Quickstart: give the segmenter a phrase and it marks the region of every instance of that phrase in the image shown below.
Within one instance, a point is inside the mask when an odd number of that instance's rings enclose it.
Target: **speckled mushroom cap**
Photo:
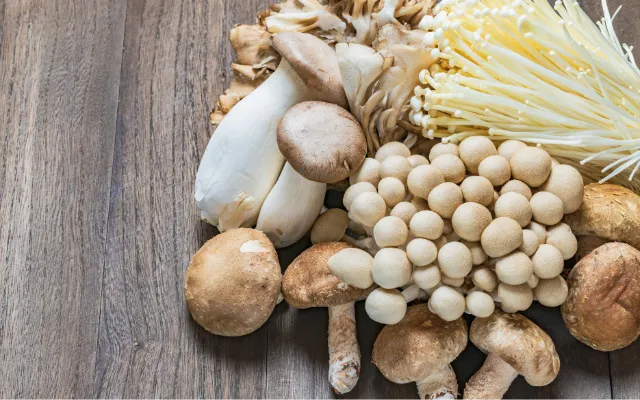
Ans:
[[[341,242],[319,243],[301,253],[289,266],[284,275],[282,285],[282,293],[286,302],[293,307],[301,309],[316,307],[328,307],[340,305],[356,300],[367,295],[374,288],[359,289],[347,284],[331,273],[328,267],[328,259],[345,248],[354,248],[354,246]]]
[[[313,181],[327,183],[333,183],[344,179],[358,170],[366,156],[367,147],[365,135],[358,121],[346,110],[334,104],[318,101],[306,101],[298,104],[289,109],[282,118],[277,129],[277,141],[280,151],[295,170],[304,177]]]
[[[188,307],[195,321],[211,333],[226,336],[239,336],[248,334],[256,330],[268,319],[277,303],[282,277],[277,254],[272,244],[264,233],[256,230],[243,228],[230,230],[216,236],[205,243],[192,259],[185,276],[185,296]]]
[[[315,95],[316,99],[339,105],[344,108],[349,107],[343,86],[341,74],[335,51],[328,45],[314,35],[297,32],[282,32],[272,38],[273,46],[290,65],[296,73],[306,85]]]
[[[565,216],[565,221],[571,228],[575,235],[595,235],[613,241],[621,241],[640,249],[640,196],[628,189],[617,185],[596,183],[585,186],[583,201],[579,209],[575,212]]]
[[[372,361],[386,378],[395,383],[406,383],[420,380],[434,373],[439,371],[450,363],[465,349],[468,342],[468,335],[467,326],[462,318],[449,322],[445,321],[430,311],[426,302],[409,307],[404,317],[398,324],[385,326],[377,337],[373,347]]]
[[[532,386],[543,386],[549,384],[557,377],[560,367],[559,358],[552,340],[542,329],[521,314],[508,314],[496,309],[492,315],[486,318],[477,318],[472,322],[470,330],[470,339],[483,353],[493,353],[510,365]]]
[[[610,351],[625,347],[637,339],[640,334],[640,251],[626,244],[619,243],[608,243],[599,247],[580,260],[572,270],[568,278],[569,294],[561,309],[564,321],[571,334],[584,343],[600,351]]]

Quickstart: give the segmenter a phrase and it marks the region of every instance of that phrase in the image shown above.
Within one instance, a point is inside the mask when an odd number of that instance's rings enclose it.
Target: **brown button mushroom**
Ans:
[[[350,286],[331,273],[328,266],[328,260],[342,250],[354,247],[342,242],[316,244],[302,253],[287,267],[282,282],[282,293],[287,303],[296,308],[329,307],[329,380],[334,390],[338,393],[346,393],[353,389],[358,380],[360,367],[360,353],[356,334],[354,301],[364,297],[369,293],[370,289],[361,289]]]
[[[640,334],[640,251],[624,243],[608,243],[596,249],[575,265],[568,278],[569,294],[561,309],[564,321],[571,333],[579,340],[597,350],[610,351],[626,347],[636,340]]]
[[[573,213],[565,216],[565,221],[576,235],[592,235],[613,241],[619,241],[627,243],[640,250],[640,197],[632,191],[621,186],[609,184],[590,184],[584,187],[584,194],[583,201],[579,209]]]
[[[198,251],[192,259],[185,276],[185,296],[188,307],[194,320],[209,332],[224,336],[240,336],[248,334],[261,327],[271,314],[276,304],[280,292],[281,274],[280,267],[275,249],[265,234],[254,229],[233,229],[212,238]]]
[[[549,384],[557,377],[560,367],[560,361],[551,338],[539,327],[527,318],[519,314],[507,314],[497,310],[489,318],[477,318],[472,322],[470,330],[470,339],[487,357],[481,369],[476,372],[466,384],[463,399],[501,399],[513,381],[518,375],[522,375],[531,386],[544,386]]]
[[[427,303],[410,306],[404,318],[398,324],[385,326],[375,340],[372,358],[373,362],[387,379],[395,383],[403,384],[416,381],[420,399],[447,398],[457,398],[457,380],[450,364],[464,349],[468,343],[467,332],[467,327],[463,319],[447,322],[428,310]]]
[[[359,169],[366,156],[366,138],[360,125],[353,115],[344,109],[334,104],[317,101],[310,101],[297,104],[287,111],[278,125],[277,134],[278,147],[286,159],[296,171],[306,178],[312,181],[327,183],[334,183],[347,178]]]

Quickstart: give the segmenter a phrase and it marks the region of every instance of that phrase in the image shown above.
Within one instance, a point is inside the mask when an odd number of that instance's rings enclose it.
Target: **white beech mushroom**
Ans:
[[[477,266],[482,265],[487,260],[487,256],[481,246],[480,242],[471,242],[464,240],[460,241],[470,250],[472,258],[472,265]]]
[[[205,329],[213,334],[225,336],[240,336],[249,334],[264,324],[277,304],[282,276],[276,252],[270,241],[262,232],[251,229],[233,229],[218,235],[207,241],[193,257],[185,274],[185,298],[191,314],[195,321]]]
[[[507,254],[521,246],[523,241],[522,228],[518,222],[508,217],[498,217],[491,222],[483,232],[481,236],[481,241],[482,247],[486,254],[491,257],[500,257]]]
[[[503,157],[508,161],[510,161],[511,157],[518,151],[528,146],[524,142],[516,140],[506,140],[505,142],[501,143],[498,147],[497,151],[499,155]]]
[[[549,227],[547,231],[546,244],[554,245],[562,254],[565,261],[573,257],[577,251],[577,240],[570,228],[566,223],[560,223],[559,224]]]
[[[330,271],[344,282],[359,289],[366,289],[373,285],[372,268],[373,258],[370,254],[363,250],[355,248],[346,248],[333,255],[329,258],[327,264]]]
[[[398,142],[390,142],[381,146],[376,153],[375,158],[378,161],[382,163],[387,157],[394,155],[400,156],[404,158],[407,158],[412,155],[410,150],[407,146],[402,143]]]
[[[378,184],[378,193],[385,201],[387,207],[392,208],[396,205],[404,200],[406,196],[406,191],[405,186],[402,181],[394,177],[387,177],[380,180]]]
[[[407,158],[413,168],[414,168],[420,165],[427,165],[429,164],[429,160],[425,157],[419,154],[415,154],[408,157]]]
[[[355,117],[343,108],[337,105],[320,101],[307,101],[298,104],[289,109],[282,118],[277,128],[277,141],[279,149],[285,158],[298,173],[311,181],[327,183],[332,183],[340,181],[352,175],[364,161],[366,154],[366,141],[363,130]]]
[[[572,335],[582,342],[599,351],[611,351],[623,348],[634,342],[640,335],[640,291],[637,283],[640,279],[640,251],[625,243],[608,243],[599,247],[580,260],[570,273],[567,282],[569,289],[568,297],[560,309],[565,323]]]
[[[472,257],[471,252],[467,246],[459,242],[448,242],[439,249],[437,256],[438,264],[442,272],[449,277],[454,278],[463,278],[467,276],[472,269]]]
[[[459,319],[463,314],[466,307],[465,298],[463,295],[453,288],[448,286],[442,286],[433,291],[428,302],[428,307],[430,311],[436,314],[445,321],[453,321]]]
[[[330,354],[329,381],[336,393],[346,393],[353,389],[358,380],[360,368],[360,352],[356,336],[354,302],[368,294],[370,289],[362,289],[351,286],[341,280],[331,272],[328,266],[328,260],[342,250],[352,248],[349,244],[339,242],[317,244],[301,253],[287,268],[282,281],[282,293],[286,302],[293,307],[301,309],[316,307],[341,307],[329,312],[329,348]]]
[[[478,175],[485,177],[491,182],[493,186],[500,186],[506,183],[511,177],[511,173],[509,161],[500,155],[493,155],[484,159],[478,166]]]
[[[533,215],[532,206],[528,200],[521,194],[513,192],[509,192],[499,196],[494,205],[494,213],[496,217],[508,217],[519,223],[522,228],[526,227],[530,222]]]
[[[430,165],[421,165],[412,169],[407,178],[407,185],[410,192],[413,195],[423,199],[427,199],[431,191],[437,186],[445,182],[444,176],[440,170]]]
[[[533,219],[537,222],[549,226],[554,225],[562,220],[564,213],[564,207],[561,199],[549,192],[540,191],[531,196],[530,203],[533,214]]]
[[[461,183],[460,187],[465,201],[478,203],[486,207],[490,206],[494,201],[494,190],[493,186],[489,180],[480,176],[469,176]]]
[[[545,150],[535,147],[527,147],[518,151],[512,155],[510,162],[513,178],[521,181],[534,188],[541,186],[546,181],[550,174],[551,170],[551,158]]]
[[[464,202],[462,191],[459,186],[451,182],[444,182],[435,187],[430,192],[427,199],[430,210],[434,211],[443,218],[451,218],[456,209]]]
[[[464,180],[466,171],[465,166],[458,156],[451,154],[443,154],[433,159],[431,163],[432,166],[440,170],[442,173],[446,182],[452,182],[456,184],[460,183]]]
[[[564,261],[562,253],[556,247],[549,244],[541,244],[531,258],[533,266],[533,271],[538,278],[545,279],[551,279],[561,274],[564,267]]]
[[[547,235],[547,228],[546,226],[541,224],[534,221],[532,221],[527,228],[532,231],[538,236],[540,243],[540,244],[545,243]]]
[[[583,200],[584,189],[585,189],[582,176],[576,169],[571,166],[558,164],[553,166],[550,174],[546,182],[542,185],[540,189],[547,192],[552,193],[562,200],[564,207],[564,214],[575,212],[580,206]]]
[[[431,240],[436,240],[442,236],[444,227],[444,223],[442,219],[439,215],[432,211],[418,211],[411,219],[409,226],[412,235],[419,238],[423,238]]]
[[[276,248],[281,248],[289,246],[301,239],[312,227],[322,208],[326,192],[326,184],[308,180],[293,169],[287,161],[276,183],[265,200],[261,208],[257,222],[256,229],[265,232]]]
[[[511,313],[518,311],[523,311],[529,308],[533,302],[533,293],[531,288],[527,284],[511,285],[501,282],[498,286],[497,294],[500,299],[503,311]]]
[[[524,196],[528,200],[530,200],[532,196],[532,192],[530,187],[522,181],[516,180],[510,180],[503,185],[500,191],[500,195],[504,195],[505,193],[514,192],[518,193]]]
[[[536,252],[541,243],[540,239],[536,233],[529,229],[523,229],[523,243],[518,249],[530,257]]]
[[[461,319],[449,322],[443,320],[435,314],[429,311],[427,304],[418,304],[409,307],[404,318],[398,324],[385,326],[376,339],[373,349],[372,360],[384,377],[395,383],[403,384],[412,382],[416,382],[420,399],[446,399],[456,398],[458,386],[455,374],[450,364],[466,347],[468,340],[466,323]]]
[[[404,201],[395,205],[391,211],[389,215],[397,217],[403,220],[407,226],[409,226],[411,219],[418,211],[417,207],[410,202]]]
[[[406,250],[407,256],[414,266],[419,267],[427,266],[436,260],[438,251],[435,245],[432,241],[422,238],[416,238],[407,243]]]
[[[459,154],[460,158],[471,173],[476,174],[478,173],[478,168],[481,162],[487,157],[498,154],[495,145],[487,138],[483,136],[472,136],[463,140],[459,145]]]
[[[492,216],[490,211],[485,207],[477,203],[471,202],[467,202],[462,204],[455,210],[451,219],[451,223],[456,234],[462,238],[471,242],[476,242],[480,240],[483,231],[492,222]]]
[[[498,281],[496,273],[488,267],[484,266],[473,270],[471,275],[473,284],[486,292],[490,293],[496,289],[498,284]]]
[[[413,280],[417,286],[424,290],[428,290],[437,287],[441,282],[442,276],[439,267],[435,264],[431,264],[424,266],[419,266],[414,269],[413,276]]]
[[[485,318],[490,316],[494,312],[495,308],[495,303],[491,296],[484,292],[480,291],[474,291],[467,294],[465,301],[466,301],[466,311],[470,314],[480,318]]]
[[[400,287],[408,283],[411,277],[413,267],[406,254],[403,250],[395,248],[383,248],[377,252],[374,258],[372,266],[372,274],[374,282],[383,288],[390,289]]]
[[[370,182],[373,186],[377,186],[380,180],[380,162],[373,158],[366,158],[360,166],[358,170],[349,177],[349,182],[352,186],[360,182]]]
[[[345,192],[343,196],[343,203],[346,209],[350,210],[353,202],[358,195],[365,192],[378,193],[376,188],[371,182],[362,181],[351,185]]]
[[[372,192],[364,192],[357,195],[351,204],[349,216],[350,215],[351,219],[367,227],[373,228],[377,222],[385,216],[387,208],[384,200],[378,193]]]
[[[520,251],[515,251],[507,255],[499,258],[495,261],[495,271],[498,277],[501,281],[510,285],[518,285],[526,283],[530,278],[534,271],[534,266],[531,260],[527,255]]]
[[[302,101],[319,98],[346,106],[346,100],[335,53],[329,46],[314,36],[301,33],[285,33],[273,38],[273,46],[284,57],[275,72],[261,85],[233,107],[217,128],[209,143],[200,163],[195,184],[195,198],[202,218],[222,231],[234,228],[251,226],[256,223],[261,206],[276,182],[284,164],[284,159],[277,146],[276,133],[277,123],[290,107]],[[232,157],[224,156],[233,153]]]
[[[557,276],[550,279],[540,279],[534,290],[534,295],[539,303],[547,307],[557,307],[564,303],[568,295],[568,287],[566,282],[562,276]]]
[[[407,308],[407,298],[397,289],[377,288],[370,293],[365,302],[365,310],[368,316],[373,320],[379,323],[390,325],[398,323],[405,315]]]
[[[457,144],[451,143],[442,143],[442,142],[434,145],[431,149],[429,153],[429,161],[433,162],[438,156],[445,154],[451,154],[459,157],[459,149]]]
[[[525,317],[519,314],[506,314],[497,310],[487,318],[477,318],[472,322],[470,330],[470,339],[487,357],[483,365],[470,379],[465,386],[463,399],[501,399],[517,376],[522,375],[531,386],[544,386],[549,384],[557,377],[560,367],[560,361],[552,340],[542,329]]]
[[[380,174],[381,178],[392,177],[399,179],[403,184],[407,184],[407,178],[409,174],[412,170],[412,167],[408,160],[404,157],[399,155],[390,155],[384,159],[381,163],[380,170]]]
[[[374,227],[373,232],[373,236],[377,244],[380,248],[401,246],[405,244],[408,237],[409,229],[401,218],[392,216],[387,216],[379,220]]]

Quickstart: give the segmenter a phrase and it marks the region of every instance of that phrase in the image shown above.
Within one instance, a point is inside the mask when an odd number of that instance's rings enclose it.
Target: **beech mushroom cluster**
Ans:
[[[350,241],[372,255],[365,264],[352,254],[337,254],[342,266],[334,272],[346,282],[372,282],[379,286],[366,300],[366,309],[372,319],[389,325],[401,320],[407,308],[401,289],[415,285],[428,295],[430,310],[448,322],[455,320],[465,312],[484,318],[492,314],[496,306],[509,313],[526,310],[535,299],[545,306],[554,307],[561,305],[567,297],[568,289],[562,274],[565,260],[574,256],[577,250],[577,241],[570,227],[561,221],[565,214],[577,211],[583,198],[582,178],[573,167],[555,163],[544,149],[513,140],[506,141],[497,148],[487,137],[472,136],[459,143],[439,143],[432,147],[428,157],[412,155],[406,145],[393,141],[382,146],[373,158],[366,158],[360,167],[349,179],[351,186],[345,191],[344,202],[351,223],[359,225],[366,234]],[[332,240],[342,240],[347,223],[344,219]],[[348,259],[353,259],[354,268],[347,268]],[[374,243],[364,241],[371,237]]]

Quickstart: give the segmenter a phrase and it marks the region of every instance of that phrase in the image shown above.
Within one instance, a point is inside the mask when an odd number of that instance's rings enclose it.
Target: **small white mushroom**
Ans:
[[[349,181],[350,185],[354,185],[360,182],[366,182],[370,183],[375,186],[377,186],[380,180],[380,162],[375,159],[371,158],[365,158],[365,160],[357,171],[349,177]]]
[[[362,289],[369,288],[373,283],[372,271],[373,257],[368,253],[360,249],[352,248],[345,248],[328,259],[328,267],[330,271],[344,282],[352,286]]]
[[[511,171],[509,161],[500,155],[494,155],[486,158],[478,165],[478,175],[485,177],[491,182],[493,186],[500,186],[506,183],[511,177]]]
[[[540,244],[545,243],[547,235],[547,228],[546,226],[536,222],[533,221],[529,224],[528,229],[532,231],[538,236],[540,243]]]
[[[429,159],[432,163],[435,158],[441,155],[446,154],[451,154],[457,156],[459,155],[458,145],[451,143],[436,143],[431,149],[429,155]]]
[[[415,206],[418,211],[422,211],[429,210],[428,204],[426,199],[419,197],[413,197],[410,201],[411,204]]]
[[[407,243],[406,250],[407,256],[412,263],[416,266],[426,266],[432,263],[436,260],[438,251],[434,243],[429,240],[422,238],[416,238]]]
[[[402,201],[394,206],[389,215],[402,219],[404,223],[408,226],[410,223],[411,219],[418,211],[415,205],[411,203],[406,201]]]
[[[524,196],[528,200],[530,200],[532,196],[532,192],[530,187],[523,182],[518,180],[510,180],[502,186],[500,191],[500,195],[504,195],[506,193],[513,192],[518,193]]]
[[[455,210],[451,219],[451,223],[456,234],[462,238],[469,241],[476,242],[480,240],[482,233],[492,220],[491,212],[485,207],[480,204],[472,202],[469,202],[462,204]]]
[[[373,193],[377,193],[377,190],[375,186],[369,182],[357,182],[359,183],[352,184],[345,192],[343,196],[343,203],[346,209],[349,210],[351,209],[351,206],[354,200],[359,194],[367,192]]]
[[[490,206],[494,201],[494,190],[493,186],[489,180],[480,176],[469,176],[461,183],[460,187],[462,191],[465,201],[478,203],[486,207]]]
[[[391,289],[377,288],[369,294],[365,302],[365,310],[369,317],[373,320],[380,323],[389,325],[398,323],[405,315],[407,308],[406,300],[400,291],[396,289]]]
[[[454,289],[447,286],[442,286],[435,290],[428,301],[429,309],[446,321],[453,321],[461,317],[465,310],[466,304],[464,296]]]
[[[429,160],[425,157],[421,155],[417,154],[407,157],[407,159],[412,167],[416,167],[420,165],[427,165],[429,164]]]
[[[378,193],[384,200],[387,206],[387,207],[391,208],[404,200],[406,194],[406,190],[404,184],[398,179],[394,177],[387,177],[380,180],[378,184]]]
[[[412,218],[409,225],[411,233],[416,237],[423,238],[431,240],[435,240],[442,236],[444,225],[442,218],[439,215],[432,211],[418,211]]]
[[[385,201],[379,194],[370,192],[362,192],[353,201],[351,205],[350,214],[351,218],[367,227],[373,227],[381,219],[385,216],[387,209]]]
[[[532,208],[528,200],[521,194],[514,192],[508,192],[498,198],[494,206],[494,212],[496,217],[508,217],[519,223],[521,227],[525,227],[530,223],[532,216]]]
[[[471,275],[473,284],[485,291],[490,293],[495,290],[498,284],[498,280],[496,275],[494,271],[487,267],[481,267],[474,270]]]
[[[511,171],[514,178],[522,181],[531,187],[540,187],[547,179],[551,171],[551,159],[548,153],[541,148],[535,147],[526,147],[513,154],[510,160]]]
[[[401,246],[407,241],[409,231],[407,226],[400,217],[388,216],[379,220],[376,224],[373,230],[373,236],[377,244],[380,248]]]
[[[428,290],[433,288],[440,284],[442,276],[440,270],[437,265],[433,264],[421,267],[416,267],[413,273],[413,280],[421,289]]]
[[[553,225],[561,221],[564,214],[564,206],[562,200],[551,192],[539,191],[533,195],[530,201],[533,213],[533,217],[536,222],[544,224],[548,226]]]
[[[446,182],[452,182],[456,184],[462,182],[465,177],[465,166],[458,156],[451,154],[443,154],[431,161],[431,165],[441,171],[443,175]]]
[[[541,244],[531,259],[533,264],[533,271],[535,275],[542,279],[551,279],[561,274],[564,267],[564,260],[561,251],[554,246],[549,244]]]
[[[527,285],[532,289],[534,289],[539,284],[540,278],[534,274],[533,274],[529,280],[527,281]]]
[[[512,313],[516,311],[523,311],[529,308],[533,301],[533,293],[531,288],[527,284],[515,285],[509,285],[505,283],[500,283],[498,286],[498,295],[501,301],[503,311]]]
[[[554,246],[560,250],[563,255],[564,260],[567,260],[573,257],[577,251],[577,240],[570,227],[564,223],[560,223],[547,229],[546,243]]]
[[[515,251],[496,260],[495,269],[498,278],[503,282],[512,285],[519,285],[527,282],[533,273],[533,265],[531,259],[525,254],[519,251]]]
[[[459,186],[451,182],[445,182],[435,187],[428,195],[428,203],[430,210],[434,211],[443,218],[451,218],[458,207],[464,203],[462,191]]]
[[[465,283],[463,278],[456,278],[450,277],[442,273],[441,278],[441,284],[446,285],[456,289],[457,290]]]
[[[404,185],[407,181],[408,174],[412,171],[412,167],[408,160],[405,157],[397,155],[390,155],[384,159],[381,163],[380,170],[380,175],[382,179],[389,177],[394,177],[400,180]]]
[[[472,262],[474,266],[481,265],[487,260],[487,256],[479,242],[470,242],[462,239],[461,243],[468,247],[471,252],[472,258]]]
[[[421,165],[412,169],[406,180],[408,188],[411,194],[420,198],[427,199],[431,191],[440,184],[445,182],[444,176],[440,170],[430,165]]]
[[[516,249],[522,244],[523,240],[522,228],[515,220],[505,217],[500,217],[493,220],[482,233],[481,238],[481,242],[484,252],[490,257],[500,257],[507,254]]]
[[[474,291],[467,294],[466,299],[466,309],[470,314],[480,318],[485,318],[489,316],[494,312],[495,308],[495,303],[491,296],[481,291]]]
[[[382,162],[387,158],[394,155],[398,156],[402,156],[404,158],[411,156],[411,151],[407,146],[402,143],[398,142],[389,142],[380,147],[376,153],[375,158],[377,161]]]
[[[539,303],[548,307],[557,307],[564,303],[568,295],[568,287],[566,282],[562,276],[557,276],[551,279],[540,279],[539,284],[535,287],[534,291],[536,299]]]
[[[377,252],[374,258],[372,266],[372,274],[374,282],[383,288],[390,289],[400,287],[408,283],[412,274],[412,266],[405,252],[396,248],[384,248]]]
[[[528,146],[525,143],[517,140],[507,140],[500,145],[497,150],[499,155],[500,155],[509,161],[514,153]]]
[[[523,229],[523,243],[518,249],[530,257],[535,253],[541,243],[540,239],[536,233],[529,229]]]
[[[575,212],[579,208],[583,200],[584,190],[584,184],[582,176],[575,168],[568,165],[559,165],[552,166],[551,172],[546,182],[542,185],[541,189],[554,194],[562,200],[564,207],[564,214]]]
[[[463,278],[468,275],[472,268],[472,258],[471,251],[463,244],[459,242],[451,242],[444,245],[438,252],[437,258],[439,267],[444,274],[452,278]]]
[[[462,141],[459,145],[459,156],[469,171],[474,174],[477,174],[479,165],[484,159],[490,156],[498,154],[495,146],[491,140],[483,136],[471,136]]]

